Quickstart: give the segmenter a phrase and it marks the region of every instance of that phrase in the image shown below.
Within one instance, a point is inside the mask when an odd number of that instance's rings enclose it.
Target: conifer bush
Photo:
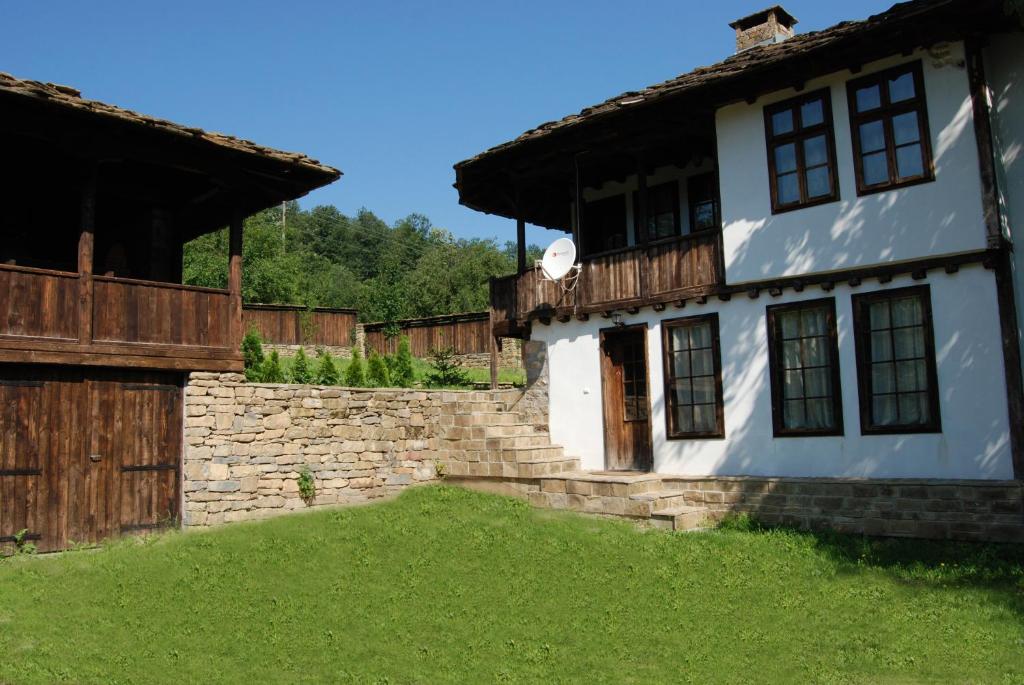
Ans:
[[[316,382],[321,385],[338,385],[340,382],[340,374],[336,364],[331,354],[326,350],[320,350],[318,353],[319,366],[316,376]]]
[[[260,335],[254,327],[250,327],[244,336],[241,347],[243,356],[244,368],[244,374],[247,380],[251,382],[259,382],[262,377],[262,369],[265,359],[262,347]]]
[[[365,374],[361,355],[358,348],[353,348],[351,358],[345,372],[345,385],[349,387],[362,387],[365,383]]]
[[[300,384],[309,384],[314,382],[315,377],[308,358],[303,348],[300,346],[295,355],[291,371],[291,378],[292,382]]]
[[[391,385],[391,381],[389,371],[384,359],[376,350],[373,350],[368,357],[367,362],[367,373],[366,371],[368,385],[372,387],[387,387]]]
[[[398,347],[396,353],[392,359],[391,380],[395,386],[405,388],[412,387],[414,380],[413,360],[409,338],[403,335],[399,340]]]
[[[264,383],[284,383],[286,379],[281,364],[279,355],[277,351],[272,351],[269,357],[264,360],[261,369],[261,376],[260,381]]]

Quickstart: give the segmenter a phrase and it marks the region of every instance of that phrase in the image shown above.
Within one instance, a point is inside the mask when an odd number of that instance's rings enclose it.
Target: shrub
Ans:
[[[302,384],[309,384],[314,382],[315,378],[307,356],[303,348],[300,346],[294,358],[291,373],[292,382]]]
[[[300,497],[307,506],[311,505],[315,502],[316,492],[315,480],[313,475],[308,466],[305,466],[299,474],[297,481]]]
[[[318,352],[319,366],[316,378],[317,382],[322,385],[338,385],[340,382],[340,374],[332,356],[327,350],[322,350]]]
[[[390,373],[384,359],[374,350],[369,355],[367,361],[367,368],[366,372],[368,385],[375,387],[386,387],[391,385]]]
[[[345,372],[345,385],[349,387],[362,387],[365,383],[365,376],[362,359],[360,354],[358,348],[353,348],[351,358]]]
[[[430,357],[433,369],[427,376],[427,384],[434,387],[454,387],[471,385],[468,374],[462,369],[460,363],[455,359],[456,354],[454,349],[450,347],[445,349],[431,350]]]
[[[244,361],[244,372],[246,379],[252,382],[258,382],[262,376],[262,367],[265,360],[262,348],[260,335],[254,327],[250,327],[243,339],[241,347]]]
[[[260,381],[266,383],[285,383],[285,376],[280,361],[279,355],[277,351],[273,351],[264,361],[261,368]]]
[[[393,358],[389,358],[391,361],[391,379],[393,384],[398,387],[411,387],[414,381],[413,360],[411,349],[410,342],[407,336],[402,336],[399,341],[397,351]]]

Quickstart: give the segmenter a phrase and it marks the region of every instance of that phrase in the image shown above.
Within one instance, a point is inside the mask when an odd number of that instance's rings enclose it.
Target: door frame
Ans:
[[[605,388],[606,382],[604,370],[605,340],[611,334],[633,332],[638,332],[642,333],[647,393],[647,414],[648,436],[651,454],[647,465],[646,472],[654,472],[653,424],[650,373],[648,337],[649,324],[645,322],[633,324],[599,328],[599,372],[601,391],[601,407],[603,458],[603,466],[605,470],[619,470],[609,468],[608,459],[608,428],[605,407]]]

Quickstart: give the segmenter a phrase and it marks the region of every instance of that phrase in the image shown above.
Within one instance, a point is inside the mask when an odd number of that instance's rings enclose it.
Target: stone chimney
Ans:
[[[775,5],[734,21],[728,25],[736,30],[736,52],[738,53],[756,46],[781,42],[794,35],[794,27],[798,22],[796,18],[791,15],[781,6]]]

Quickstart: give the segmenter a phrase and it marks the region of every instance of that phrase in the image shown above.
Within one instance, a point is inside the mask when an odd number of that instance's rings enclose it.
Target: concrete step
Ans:
[[[708,527],[712,518],[707,510],[701,507],[689,506],[676,506],[665,508],[652,514],[651,519],[652,524],[658,527],[678,531],[696,530]]]
[[[539,461],[547,459],[560,459],[564,458],[563,447],[549,444],[541,445],[517,447],[504,447],[499,450],[500,461],[506,462],[518,462]]]
[[[558,459],[546,459],[531,461],[519,462],[514,465],[517,467],[517,477],[522,478],[540,478],[554,474],[578,470],[580,466],[580,460],[577,458],[562,458]]]

